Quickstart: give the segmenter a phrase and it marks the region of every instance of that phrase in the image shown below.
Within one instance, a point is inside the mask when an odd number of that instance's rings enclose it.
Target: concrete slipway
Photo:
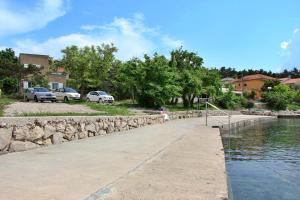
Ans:
[[[218,199],[227,199],[227,181],[223,148],[219,130],[210,126],[228,122],[226,117],[210,117],[208,127],[204,126],[205,118],[197,118],[171,121],[164,124],[154,125],[109,135],[90,138],[34,150],[8,154],[0,156],[0,200],[86,200],[109,199],[139,200],[170,199],[201,199],[205,200]],[[261,116],[249,116],[241,115],[232,117],[232,122],[250,119],[261,118]]]

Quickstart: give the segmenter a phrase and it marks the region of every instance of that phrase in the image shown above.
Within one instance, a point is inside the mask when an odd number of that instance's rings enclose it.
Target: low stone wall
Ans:
[[[112,117],[47,117],[30,117],[0,118],[0,154],[5,153],[19,151],[23,151],[40,147],[81,139],[102,135],[110,134],[110,133],[128,130],[148,125],[154,124],[165,123],[164,115],[144,115],[142,116],[123,117],[118,116]],[[201,116],[201,111],[190,111],[186,112],[174,112],[169,115],[170,119],[179,119],[197,117]]]

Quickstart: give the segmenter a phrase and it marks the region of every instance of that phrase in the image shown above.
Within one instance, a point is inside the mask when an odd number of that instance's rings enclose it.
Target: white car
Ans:
[[[66,88],[61,88],[57,90],[54,94],[56,95],[57,100],[64,101],[64,102],[68,102],[70,100],[80,100],[80,94],[75,90],[71,88],[65,87]]]
[[[87,101],[102,103],[113,103],[114,101],[114,97],[110,95],[103,91],[92,91],[88,93],[86,99],[87,97]]]

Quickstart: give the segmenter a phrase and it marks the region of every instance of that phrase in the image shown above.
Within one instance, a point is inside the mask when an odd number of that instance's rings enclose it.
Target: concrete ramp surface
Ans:
[[[218,129],[203,126],[204,118],[193,118],[195,119],[177,120],[158,125],[154,125],[114,134],[95,137],[29,151],[8,154],[0,156],[0,200],[85,200],[108,199],[150,199],[201,199],[205,200],[216,199],[227,199],[227,192],[226,175],[223,149]]]

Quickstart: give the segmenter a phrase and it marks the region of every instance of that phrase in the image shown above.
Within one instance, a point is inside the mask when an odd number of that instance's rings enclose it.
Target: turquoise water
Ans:
[[[225,151],[227,171],[232,193],[232,199],[237,200],[300,200],[300,119],[279,119],[268,122],[261,122],[250,128],[245,129],[233,132],[230,138],[224,135],[223,142]]]

